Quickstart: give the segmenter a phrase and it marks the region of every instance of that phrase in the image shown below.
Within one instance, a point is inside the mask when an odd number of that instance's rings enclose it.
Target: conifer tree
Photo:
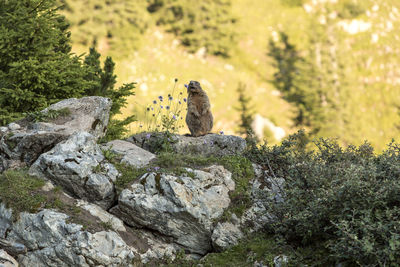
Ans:
[[[243,134],[247,137],[252,132],[251,125],[253,121],[253,112],[250,106],[251,102],[251,98],[250,96],[246,96],[246,92],[245,91],[246,87],[244,83],[239,83],[238,88],[237,87],[239,106],[235,109],[240,112],[239,129],[239,134]]]
[[[66,98],[81,96],[93,83],[85,78],[88,69],[82,68],[80,57],[71,54],[70,37],[68,30],[68,24],[63,16],[56,13],[55,0],[0,0],[0,105],[0,125],[5,124],[22,117],[24,112],[40,110],[51,104]]]

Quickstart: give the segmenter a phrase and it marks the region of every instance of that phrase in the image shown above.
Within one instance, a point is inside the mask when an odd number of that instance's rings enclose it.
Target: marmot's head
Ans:
[[[190,81],[189,86],[188,84],[187,90],[188,94],[198,93],[202,92],[202,89],[199,82],[197,81]]]

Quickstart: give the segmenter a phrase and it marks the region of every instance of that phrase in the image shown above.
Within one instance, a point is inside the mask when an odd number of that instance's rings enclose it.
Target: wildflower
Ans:
[[[163,97],[161,96],[158,97],[160,102],[164,101],[163,100]]]
[[[149,139],[150,139],[151,135],[149,132],[147,135],[146,133],[146,138]]]
[[[160,105],[160,108],[163,109],[163,107],[164,106]]]
[[[207,141],[205,140],[202,142],[205,144],[207,144]]]
[[[177,120],[176,116],[174,115],[173,114],[173,119],[176,120]]]
[[[155,100],[154,99],[153,104],[156,104],[158,102]]]
[[[152,112],[154,109],[152,106],[151,108]]]
[[[180,104],[181,104],[181,101],[177,102]]]
[[[188,100],[185,98],[183,98],[183,101],[186,102]]]
[[[169,100],[172,101],[173,99],[173,97],[171,96],[169,96]]]
[[[166,108],[168,111],[170,108],[170,106],[167,105]]]
[[[188,88],[188,85],[186,84],[183,85],[187,88]]]
[[[222,135],[225,133],[222,131],[218,132]]]
[[[153,170],[157,171],[161,168],[157,166],[153,168],[155,169]]]

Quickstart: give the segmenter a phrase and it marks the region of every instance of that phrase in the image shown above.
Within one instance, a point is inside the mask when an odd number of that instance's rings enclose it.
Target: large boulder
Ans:
[[[229,135],[209,134],[198,137],[193,137],[181,135],[172,135],[168,137],[163,133],[142,133],[131,136],[126,140],[140,147],[153,153],[159,150],[163,142],[168,142],[175,153],[198,154],[205,156],[214,156],[237,155],[242,153],[246,148],[246,141],[241,137]]]
[[[82,225],[67,223],[68,215],[50,210],[44,210],[36,214],[21,213],[19,220],[13,226],[6,238],[11,241],[22,243],[28,248],[28,252],[24,255],[18,255],[18,262],[23,266],[126,266],[130,266],[135,256],[136,251],[128,246],[117,233],[110,231],[104,231],[92,233],[82,230]]]
[[[193,253],[203,255],[212,249],[211,238],[213,227],[213,221],[219,218],[230,204],[229,191],[234,190],[235,186],[230,173],[221,166],[213,166],[200,170],[186,169],[188,173],[177,176],[161,173],[148,173],[141,177],[138,182],[133,184],[128,188],[122,191],[119,197],[118,206],[112,208],[111,212],[115,213],[129,225],[150,228],[165,236],[172,237],[173,241]]]
[[[143,167],[149,164],[151,160],[155,159],[157,157],[153,154],[129,142],[121,140],[113,140],[103,145],[103,149],[109,150],[121,157],[121,163],[122,163],[138,168]]]
[[[5,251],[1,249],[0,250],[0,267],[17,267],[19,266],[18,262]]]
[[[60,142],[66,139],[75,132],[80,131],[85,131],[90,133],[97,139],[105,135],[109,118],[109,112],[112,104],[110,99],[101,97],[94,96],[78,99],[74,98],[64,100],[52,105],[44,110],[29,116],[22,120],[15,123],[11,123],[6,127],[0,127],[0,172],[10,168],[15,168],[31,164],[37,159],[39,155],[48,151]]]
[[[110,208],[114,201],[115,194],[114,183],[119,173],[112,164],[106,162],[101,150],[97,144],[94,136],[86,132],[76,132],[68,139],[58,144],[51,150],[41,155],[31,167],[29,173],[36,176],[44,177],[61,186],[68,192],[74,196],[90,201],[106,209]]]

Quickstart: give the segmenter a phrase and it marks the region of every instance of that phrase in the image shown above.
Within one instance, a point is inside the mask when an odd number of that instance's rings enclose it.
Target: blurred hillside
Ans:
[[[124,115],[136,114],[143,120],[144,107],[159,95],[167,95],[173,89],[174,79],[178,78],[177,90],[185,93],[184,84],[191,80],[199,80],[210,97],[215,121],[214,132],[222,130],[226,133],[236,133],[239,115],[235,109],[238,105],[236,90],[240,81],[246,85],[246,94],[251,96],[255,111],[289,133],[305,126],[315,136],[338,137],[342,144],[359,144],[368,139],[379,151],[392,139],[399,136],[400,70],[397,66],[400,58],[399,34],[400,2],[396,0],[233,0],[210,1],[172,0],[106,0],[59,0],[64,6],[62,12],[70,20],[74,52],[78,54],[86,52],[95,39],[97,48],[103,56],[113,56],[119,83],[137,82],[136,96],[130,99]],[[279,72],[285,77],[287,63],[282,60],[290,61],[290,56],[281,57],[287,47],[282,42],[280,33],[285,33],[299,60],[292,70],[295,80],[279,87],[280,82],[271,84]],[[276,142],[270,130],[265,132],[270,143]],[[275,58],[270,57],[272,44],[277,48]],[[296,120],[302,110],[306,120]],[[131,128],[133,132],[138,130],[138,123]]]

